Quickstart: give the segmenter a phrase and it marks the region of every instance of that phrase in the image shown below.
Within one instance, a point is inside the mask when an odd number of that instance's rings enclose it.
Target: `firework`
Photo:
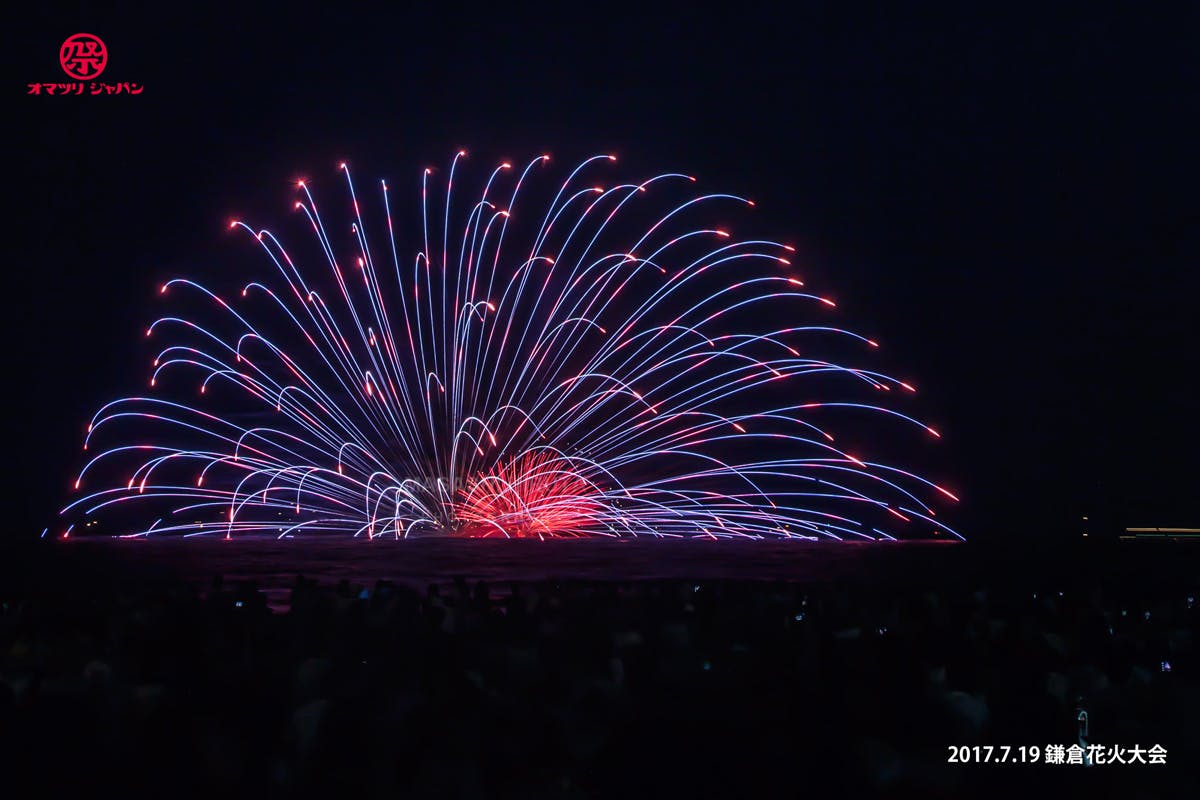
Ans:
[[[235,220],[230,227],[261,249],[258,272],[228,292],[179,277],[160,288],[185,311],[160,318],[145,331],[156,350],[148,392],[106,404],[91,418],[84,447],[88,457],[74,484],[79,496],[63,510],[67,534],[109,516],[129,535],[347,534],[371,538],[446,535],[525,537],[598,536],[819,537],[881,539],[952,531],[937,520],[931,502],[954,495],[924,478],[841,443],[884,420],[936,438],[936,430],[878,401],[913,389],[911,385],[857,363],[873,353],[876,342],[834,325],[834,302],[806,288],[786,244],[736,238],[709,218],[742,214],[752,201],[726,194],[695,194],[695,178],[667,173],[639,183],[611,182],[612,156],[588,158],[558,181],[547,156],[494,168],[473,194],[460,190],[464,153],[458,153],[445,173],[423,172],[419,224],[406,231],[394,227],[387,183],[361,208],[348,167],[340,165],[348,209],[327,229],[310,186],[299,182],[295,207],[312,234],[307,257],[294,256],[274,234]]]

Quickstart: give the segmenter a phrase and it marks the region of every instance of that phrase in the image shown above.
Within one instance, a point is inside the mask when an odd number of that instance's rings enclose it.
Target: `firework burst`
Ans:
[[[831,324],[832,301],[808,290],[791,263],[793,247],[767,241],[738,239],[721,227],[695,221],[754,205],[730,194],[695,194],[693,177],[667,173],[639,183],[603,182],[613,157],[593,156],[555,182],[546,155],[521,167],[499,164],[473,194],[454,187],[464,154],[460,152],[443,175],[423,172],[419,227],[396,230],[386,182],[369,209],[360,208],[348,167],[340,165],[349,203],[344,225],[327,228],[310,187],[301,181],[295,207],[312,231],[311,258],[294,257],[274,234],[234,220],[230,225],[262,250],[261,273],[227,293],[181,277],[161,287],[186,313],[158,318],[145,333],[157,344],[149,393],[108,403],[91,419],[84,446],[89,456],[74,485],[81,495],[62,511],[75,525],[111,514],[127,536],[271,533],[285,538],[331,531],[372,538],[453,535],[522,537],[605,536],[815,537],[889,539],[902,534],[955,533],[935,519],[932,501],[951,493],[906,469],[848,452],[841,431],[875,430],[870,419],[890,421],[936,437],[936,430],[876,400],[913,390],[911,385],[853,362],[873,352],[875,342]]]

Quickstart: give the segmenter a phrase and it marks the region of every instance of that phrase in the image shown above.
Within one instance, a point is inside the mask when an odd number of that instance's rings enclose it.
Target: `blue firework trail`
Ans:
[[[79,495],[62,511],[66,536],[112,514],[127,536],[272,534],[282,537],[336,533],[373,538],[442,535],[525,537],[596,536],[819,537],[875,540],[953,531],[935,517],[934,500],[956,500],[949,491],[912,472],[844,450],[832,427],[871,417],[937,437],[935,429],[877,401],[911,385],[872,369],[833,362],[817,354],[846,350],[856,359],[872,354],[876,342],[831,324],[833,301],[808,291],[790,261],[795,248],[689,222],[714,206],[729,214],[754,203],[728,194],[696,194],[691,176],[664,173],[639,183],[595,183],[613,169],[611,155],[587,158],[557,184],[547,155],[518,168],[501,163],[473,195],[454,187],[465,153],[450,163],[444,185],[427,169],[421,179],[420,228],[397,231],[386,181],[373,194],[377,224],[366,224],[348,167],[341,165],[350,203],[344,243],[331,236],[308,184],[300,182],[295,207],[310,225],[318,257],[295,260],[276,235],[237,220],[230,224],[262,249],[261,274],[226,296],[186,277],[168,281],[160,290],[188,307],[188,315],[160,317],[145,332],[158,345],[148,393],[109,402],[91,418],[84,447],[89,456],[74,485]],[[415,233],[410,252],[397,239]]]

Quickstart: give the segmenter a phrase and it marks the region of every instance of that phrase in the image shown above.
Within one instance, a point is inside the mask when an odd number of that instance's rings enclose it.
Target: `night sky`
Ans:
[[[296,4],[267,13],[241,5],[189,19],[160,8],[67,2],[50,11],[27,3],[8,24],[7,127],[15,129],[6,181],[9,252],[4,314],[8,359],[6,432],[10,536],[35,535],[54,517],[79,466],[83,426],[99,404],[144,386],[149,357],[141,331],[163,308],[154,298],[163,278],[204,273],[249,246],[225,230],[234,215],[276,228],[287,218],[298,176],[333,187],[343,158],[363,181],[380,177],[416,193],[421,167],[445,164],[460,146],[477,165],[549,152],[562,159],[615,151],[626,179],[675,170],[698,175],[704,189],[748,194],[759,206],[738,228],[796,242],[801,272],[838,300],[843,323],[884,343],[875,366],[919,384],[918,411],[944,434],[933,456],[934,472],[964,498],[956,520],[967,535],[1074,536],[1084,513],[1138,525],[1198,524],[1200,257],[1197,166],[1200,29],[1196,4],[1005,4],[986,11],[969,2],[935,10],[800,2],[790,14],[736,2],[717,15],[692,4],[540,4],[542,8],[391,5],[379,12],[310,11]],[[103,80],[144,85],[138,96],[27,97],[27,83],[67,81],[58,63],[59,44],[80,30],[100,35],[110,52]]]

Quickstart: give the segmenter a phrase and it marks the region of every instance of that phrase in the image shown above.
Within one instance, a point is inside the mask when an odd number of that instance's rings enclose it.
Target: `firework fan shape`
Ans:
[[[767,241],[738,239],[720,227],[696,224],[706,213],[739,214],[753,202],[727,194],[696,194],[694,177],[666,173],[640,183],[611,183],[613,156],[595,156],[556,180],[548,156],[490,170],[481,190],[463,191],[464,152],[443,171],[425,170],[421,183],[420,227],[396,228],[386,181],[361,208],[348,167],[340,165],[346,209],[338,225],[326,226],[310,186],[299,182],[295,207],[312,233],[311,257],[294,257],[276,235],[235,220],[230,226],[261,249],[260,271],[226,293],[180,277],[160,287],[188,313],[158,318],[146,332],[156,351],[149,391],[103,405],[88,427],[76,499],[63,510],[66,532],[112,514],[125,536],[265,534],[287,537],[332,533],[397,539],[436,535],[512,537],[642,536],[786,537],[878,540],[951,531],[930,505],[951,492],[909,471],[848,452],[835,426],[857,430],[870,419],[937,437],[935,429],[881,403],[913,388],[878,371],[830,360],[835,351],[861,361],[877,344],[831,324],[833,301],[808,291],[790,260],[795,248]]]

